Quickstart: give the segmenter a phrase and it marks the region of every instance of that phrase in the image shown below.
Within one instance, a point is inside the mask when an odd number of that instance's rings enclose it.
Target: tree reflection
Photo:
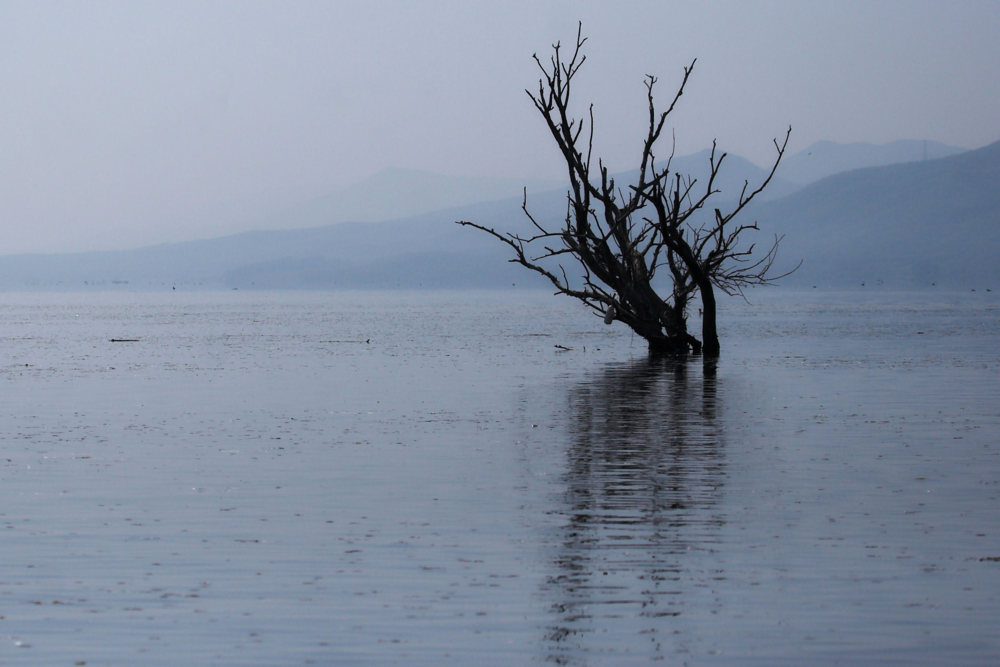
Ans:
[[[693,598],[686,592],[697,585],[688,570],[691,554],[713,549],[723,520],[717,506],[725,473],[717,415],[718,391],[714,362],[688,359],[652,358],[607,367],[574,388],[570,394],[569,447],[563,506],[566,521],[560,533],[555,573],[547,580],[545,595],[554,599],[551,611],[558,617],[547,631],[549,660],[568,663],[582,651],[619,652],[622,640],[642,651],[662,652],[662,639]]]

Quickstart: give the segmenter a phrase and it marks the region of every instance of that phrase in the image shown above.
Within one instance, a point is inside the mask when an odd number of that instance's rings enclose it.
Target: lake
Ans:
[[[608,327],[572,299],[531,292],[129,292],[1,294],[0,506],[0,664],[33,665],[523,665],[629,665],[660,661],[673,665],[993,665],[1000,657],[1000,301],[996,293],[788,292],[779,287],[721,304],[721,360],[650,361],[643,343],[618,324]]]

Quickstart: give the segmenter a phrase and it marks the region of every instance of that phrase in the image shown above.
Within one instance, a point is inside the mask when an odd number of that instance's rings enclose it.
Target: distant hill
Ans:
[[[382,170],[355,184],[259,218],[227,223],[223,229],[286,230],[320,226],[344,222],[375,222],[401,219],[465,205],[520,197],[525,187],[534,193],[563,189],[562,183],[554,181],[443,175],[416,170],[391,168]],[[899,141],[881,146],[863,143],[849,144],[820,142],[797,154],[786,157],[769,187],[761,196],[766,200],[777,199],[791,194],[802,186],[834,173],[851,169],[919,160],[924,156],[935,158],[957,153],[964,150],[935,142]],[[762,181],[768,172],[737,155],[728,155],[718,182],[724,199],[735,198],[744,181],[749,181],[752,186]],[[707,178],[709,150],[705,150],[694,154],[675,158],[672,165],[674,170],[703,181]],[[621,178],[633,177],[635,172],[626,172]]]
[[[220,238],[147,247],[132,251],[0,257],[0,290],[152,289],[191,288],[289,289],[549,286],[543,279],[509,262],[509,248],[483,233],[453,224],[458,219],[472,220],[502,230],[531,235],[532,230],[520,207],[520,196],[453,207],[391,221],[330,224],[301,229],[254,231]],[[789,181],[775,180],[771,187],[794,190],[788,197],[755,203],[743,221],[760,220],[761,231],[753,236],[760,248],[775,234],[785,235],[776,269],[789,268],[802,258],[802,268],[783,282],[790,285],[835,287],[869,285],[928,287],[932,285],[1000,287],[1000,142],[984,148],[944,158],[856,170],[831,176],[800,189]],[[530,191],[528,205],[537,219],[555,230],[567,212],[564,190]],[[755,186],[765,175],[761,169],[732,155],[722,176],[720,202],[733,198],[746,178]],[[703,154],[676,160],[673,167],[702,179],[707,157]],[[631,175],[621,173],[616,179],[624,186]]]
[[[758,187],[768,176],[770,169],[762,168],[737,155],[727,154],[723,160],[721,168],[713,187],[719,191],[717,202],[736,201],[743,189],[747,183],[750,191]],[[694,154],[673,158],[670,167],[673,172],[696,179],[699,184],[706,185],[710,172],[710,162],[711,150],[707,149]],[[787,180],[776,174],[767,187],[761,194],[761,199],[765,201],[785,197],[800,189],[801,185]],[[615,176],[622,183],[634,183],[638,177],[638,168]],[[722,151],[717,151],[716,161],[722,156]],[[704,190],[696,185],[695,191]]]
[[[393,168],[382,170],[358,183],[321,197],[310,200],[249,223],[254,229],[267,230],[297,229],[346,222],[372,222],[401,219],[463,205],[521,197],[525,187],[534,192],[552,190],[559,186],[559,182],[549,181],[458,176],[448,176],[414,170]]]
[[[777,175],[790,182],[800,185],[810,184],[831,175],[857,169],[941,158],[965,152],[967,150],[932,141],[902,140],[880,145],[865,143],[841,144],[829,141],[820,141],[797,153],[786,157],[779,167]]]
[[[940,159],[856,170],[831,176],[811,185],[782,200],[764,203],[748,213],[759,220],[763,231],[786,235],[780,249],[780,265],[786,267],[803,258],[802,268],[785,282],[792,284],[851,285],[891,285],[903,287],[930,287],[932,283],[966,287],[991,286],[1000,289],[1000,252],[1000,141],[983,148]]]
[[[97,252],[54,255],[23,255],[0,257],[0,290],[154,289],[187,288],[216,289],[222,288],[293,289],[429,287],[479,287],[524,284],[533,278],[507,263],[503,245],[488,236],[456,225],[457,219],[473,219],[506,230],[528,232],[528,224],[521,210],[521,197],[454,208],[395,221],[364,223],[350,222],[304,229],[255,231],[220,238],[154,246],[128,251]],[[557,223],[564,210],[564,193],[550,192],[528,198],[539,219]]]
[[[0,257],[0,289],[145,289],[170,287],[312,289],[347,287],[369,288],[525,285],[546,285],[543,279],[509,264],[507,248],[487,235],[453,224],[457,219],[470,219],[506,231],[534,233],[521,209],[523,186],[520,182],[448,177],[403,170],[386,170],[353,188],[294,207],[262,222],[266,229],[211,239],[159,245],[126,251]],[[545,182],[528,183],[529,205],[536,218],[558,229],[565,214],[565,189]],[[746,179],[756,186],[767,173],[738,156],[728,156],[718,185],[723,197],[735,198]],[[673,168],[705,180],[708,151],[675,159]],[[433,211],[388,221],[362,222],[404,211],[435,207]],[[327,221],[356,214],[359,220],[330,225]],[[443,202],[470,200],[468,204],[443,208]],[[633,173],[615,175],[623,188]],[[772,188],[796,189],[792,184],[773,182]]]
[[[299,229],[345,222],[377,222],[407,218],[466,205],[513,198],[520,199],[525,188],[531,193],[558,191],[563,193],[566,187],[559,181],[504,179],[464,176],[447,176],[408,169],[385,169],[358,183],[324,196],[307,201],[262,218],[241,224],[259,230]],[[755,185],[764,179],[768,173],[739,156],[728,155],[718,184],[724,195],[736,196],[745,179]],[[695,154],[676,158],[672,166],[675,171],[704,180],[707,176],[710,152],[706,150]],[[772,199],[790,194],[801,186],[776,177],[768,189],[767,197]],[[620,180],[633,178],[638,171],[615,175]]]

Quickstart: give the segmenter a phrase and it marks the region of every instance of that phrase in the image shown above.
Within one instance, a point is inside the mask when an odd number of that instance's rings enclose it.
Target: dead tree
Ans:
[[[657,113],[654,103],[655,76],[645,77],[649,115],[648,131],[642,146],[637,182],[619,188],[599,159],[595,179],[592,170],[594,125],[592,104],[585,119],[575,119],[569,110],[571,85],[586,59],[581,50],[586,40],[579,31],[571,59],[565,61],[558,42],[547,66],[535,54],[534,58],[542,73],[537,92],[526,91],[544,120],[563,157],[568,170],[567,212],[562,229],[550,230],[538,222],[528,210],[526,195],[522,208],[537,232],[529,237],[502,232],[466,220],[457,223],[487,232],[513,248],[513,261],[546,277],[559,293],[575,297],[604,317],[606,323],[621,321],[646,340],[652,352],[678,354],[694,351],[717,356],[719,349],[716,319],[715,287],[728,294],[741,294],[744,287],[771,283],[782,276],[769,276],[780,238],[762,255],[753,255],[754,245],[742,251],[737,245],[743,232],[759,229],[756,224],[735,225],[732,220],[768,185],[784,153],[790,132],[781,144],[774,140],[777,156],[766,180],[754,190],[746,182],[735,204],[725,213],[718,208],[705,220],[709,201],[719,193],[715,182],[726,156],[712,150],[707,184],[671,171],[672,150],[664,165],[657,164],[654,152],[667,119],[681,97],[695,63],[685,68],[682,80],[667,110]],[[688,304],[697,293],[702,303],[702,342],[687,331]],[[564,255],[574,258],[583,272],[579,281],[571,281],[560,261]],[[671,286],[670,293],[662,297],[653,286],[654,279],[665,272]]]

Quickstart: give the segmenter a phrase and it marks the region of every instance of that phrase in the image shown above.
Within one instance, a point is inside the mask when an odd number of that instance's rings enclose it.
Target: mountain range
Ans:
[[[373,222],[401,219],[463,205],[521,197],[524,189],[536,192],[552,190],[559,187],[559,183],[554,181],[466,176],[447,176],[410,169],[389,168],[382,170],[354,185],[302,203],[248,223],[253,229],[266,230],[297,229],[347,222]]]
[[[840,144],[830,141],[820,141],[799,152],[784,159],[776,174],[784,179],[801,186],[807,185],[832,175],[855,169],[923,161],[956,155],[967,150],[932,141],[902,140],[880,145],[861,143]]]
[[[320,198],[273,217],[268,228],[214,239],[160,245],[126,251],[0,257],[0,289],[138,289],[201,288],[286,289],[546,286],[539,277],[509,262],[509,248],[485,234],[453,223],[464,218],[501,230],[525,234],[532,232],[513,182],[455,179],[391,170],[338,197]],[[763,199],[744,213],[762,226],[755,239],[762,248],[774,235],[783,236],[777,268],[789,268],[802,259],[801,269],[782,281],[792,285],[926,287],[932,285],[971,286],[1000,283],[996,258],[1000,245],[1000,142],[968,152],[928,142],[928,152],[951,153],[944,157],[923,160],[923,142],[895,142],[878,151],[866,145],[834,150],[822,142],[784,160]],[[534,182],[528,189],[527,205],[538,221],[556,228],[566,213],[565,191]],[[732,201],[746,179],[757,184],[767,172],[738,156],[727,156],[718,201]],[[414,214],[394,203],[378,203],[378,192],[412,186]],[[353,207],[359,217],[367,199],[369,219],[400,214],[395,220],[317,224]],[[706,152],[674,160],[673,169],[704,179]],[[918,149],[918,161],[872,166],[867,162],[890,160],[894,154],[912,157]],[[862,166],[810,181],[834,164]],[[823,157],[825,168],[809,162],[810,153]],[[623,184],[635,175],[626,173],[616,177]],[[462,204],[434,210],[444,202]]]
[[[1000,157],[1000,141],[979,149],[938,159],[854,170],[829,176],[779,200],[763,203],[749,212],[769,234],[783,235],[778,270],[802,259],[802,268],[787,279],[788,284],[887,285],[906,287],[954,286],[969,287],[1000,285]]]

